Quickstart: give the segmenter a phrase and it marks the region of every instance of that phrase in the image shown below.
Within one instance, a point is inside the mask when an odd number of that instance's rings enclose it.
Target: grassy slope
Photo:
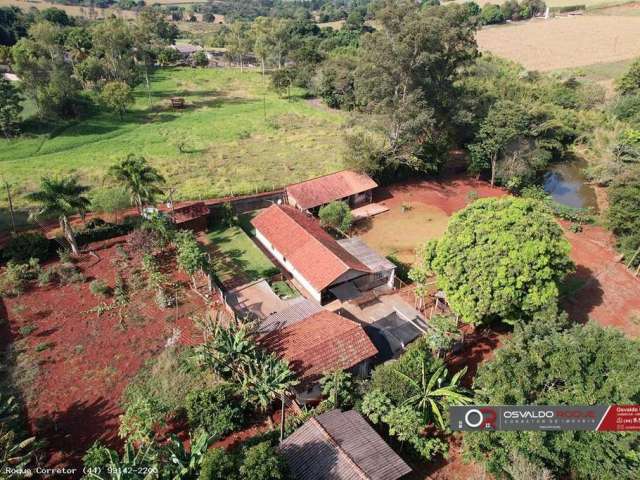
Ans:
[[[271,261],[267,258],[240,227],[233,226],[226,228],[221,228],[210,231],[208,235],[210,242],[217,249],[212,256],[215,264],[214,269],[219,278],[225,281],[244,274],[245,282],[271,276],[278,271]]]
[[[15,185],[18,194],[15,203],[22,207],[26,204],[20,194],[34,189],[42,175],[79,174],[83,181],[93,185],[101,184],[107,167],[131,153],[143,155],[165,175],[170,185],[177,187],[176,199],[191,199],[252,192],[280,186],[341,168],[341,152],[340,129],[344,118],[340,113],[316,108],[302,98],[294,97],[289,102],[263,86],[261,75],[254,71],[241,72],[235,69],[184,69],[160,69],[153,78],[151,108],[143,87],[136,89],[136,103],[123,120],[108,112],[102,112],[78,121],[61,125],[31,126],[22,138],[9,141],[0,139],[0,173]],[[170,96],[185,96],[188,106],[183,111],[174,111],[168,106]],[[6,207],[4,197],[0,202],[0,208]]]

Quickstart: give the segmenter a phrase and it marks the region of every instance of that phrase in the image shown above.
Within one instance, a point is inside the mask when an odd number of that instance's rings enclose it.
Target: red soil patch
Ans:
[[[181,340],[190,343],[195,334],[190,315],[204,306],[200,296],[185,288],[182,292],[176,320],[175,309],[161,310],[156,307],[153,297],[147,291],[133,292],[130,305],[135,309],[137,320],[130,319],[123,328],[115,312],[108,312],[100,316],[90,310],[102,302],[111,303],[110,299],[97,298],[89,290],[90,280],[100,279],[113,287],[117,271],[114,262],[118,256],[114,245],[98,252],[100,259],[87,255],[82,255],[77,264],[87,278],[86,283],[63,286],[34,287],[20,297],[0,300],[0,316],[9,319],[9,325],[2,334],[6,344],[21,339],[19,328],[25,325],[33,325],[38,329],[18,342],[26,356],[26,363],[35,375],[27,402],[28,416],[34,432],[48,443],[44,452],[48,466],[78,466],[81,456],[97,439],[116,447],[121,443],[117,440],[118,419],[121,411],[118,405],[123,390],[145,361],[161,351],[176,329],[182,332]],[[186,285],[188,280],[182,274],[172,273],[173,280]],[[36,346],[45,343],[50,347],[38,352]]]
[[[569,230],[567,222],[561,222],[564,228],[566,237],[572,245],[571,256],[576,264],[576,272],[569,281],[576,285],[576,290],[563,299],[563,305],[573,320],[583,323],[591,319],[603,326],[617,327],[630,337],[640,336],[640,279],[633,275],[619,259],[619,255],[613,248],[614,237],[602,227],[588,225],[583,227],[583,231],[575,234]]]
[[[439,208],[449,216],[468,205],[473,198],[497,197],[508,194],[501,188],[493,188],[486,182],[466,177],[453,177],[448,179],[436,180],[411,180],[378,189],[375,195],[374,201],[381,202],[392,208],[398,207],[407,202],[419,202]]]

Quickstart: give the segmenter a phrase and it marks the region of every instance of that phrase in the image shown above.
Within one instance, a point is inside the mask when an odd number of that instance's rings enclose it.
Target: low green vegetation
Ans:
[[[251,281],[270,277],[279,271],[273,264],[240,227],[233,225],[212,230],[207,235],[213,246],[212,256],[215,274],[224,282],[235,278],[242,278]]]
[[[0,141],[3,152],[0,168],[1,173],[16,186],[16,204],[23,207],[26,203],[20,194],[34,189],[41,175],[63,175],[75,171],[85,183],[94,185],[101,182],[109,167],[134,152],[143,156],[177,188],[174,199],[205,198],[267,190],[338,169],[342,166],[335,142],[343,118],[341,114],[318,109],[296,94],[291,100],[282,99],[267,88],[258,72],[227,69],[208,69],[202,70],[167,68],[155,72],[151,78],[151,104],[142,85],[134,90],[136,102],[121,120],[117,114],[98,109],[79,121],[57,121],[44,131],[42,126],[35,125],[19,138]],[[168,103],[171,96],[185,97],[187,107],[180,111],[171,110]]]

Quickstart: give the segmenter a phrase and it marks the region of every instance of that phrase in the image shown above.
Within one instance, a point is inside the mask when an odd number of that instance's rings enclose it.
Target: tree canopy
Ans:
[[[543,203],[534,199],[509,198],[479,200],[452,216],[443,239],[428,242],[420,252],[421,263],[410,272],[410,276],[419,283],[424,282],[431,273],[437,275],[437,284],[446,294],[449,305],[466,322],[477,324],[497,320],[529,319],[537,314],[547,314],[557,311],[559,284],[574,267],[569,257],[570,246],[564,237],[561,229]]]
[[[634,370],[640,361],[640,350],[637,342],[625,338],[623,334],[611,328],[605,329],[592,323],[583,327],[579,325],[564,331],[549,325],[531,325],[517,328],[513,338],[496,352],[495,358],[480,366],[474,385],[478,403],[499,405],[510,404],[563,405],[636,404],[640,401],[640,383],[629,380],[629,372]],[[475,432],[465,434],[465,446],[473,458],[484,463],[491,473],[503,478],[512,458],[522,456],[539,468],[545,467],[560,478],[600,479],[611,478],[634,479],[640,475],[640,437],[634,433],[571,431],[555,432],[515,431],[511,432]]]

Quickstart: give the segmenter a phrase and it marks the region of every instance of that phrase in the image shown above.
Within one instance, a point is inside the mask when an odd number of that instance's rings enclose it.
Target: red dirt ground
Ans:
[[[424,203],[442,209],[447,215],[451,215],[466,206],[474,196],[478,198],[493,197],[506,195],[505,190],[498,188],[493,188],[486,182],[466,177],[454,177],[449,179],[437,180],[412,180],[381,188],[376,192],[374,201],[382,201],[391,208],[399,206],[403,203],[412,201]]]
[[[123,389],[148,358],[160,352],[177,327],[184,333],[181,340],[191,344],[195,331],[189,315],[205,306],[200,297],[185,287],[175,321],[175,310],[159,310],[148,292],[143,291],[133,295],[130,305],[134,305],[141,317],[135,323],[131,321],[123,329],[115,313],[106,313],[99,317],[89,310],[105,300],[93,296],[89,289],[90,280],[101,279],[113,287],[117,269],[112,262],[119,256],[114,245],[98,252],[100,259],[84,254],[77,263],[87,278],[86,283],[63,286],[35,287],[19,297],[0,300],[0,316],[9,319],[9,328],[5,322],[2,333],[5,347],[10,341],[20,341],[20,327],[29,323],[38,328],[22,340],[26,354],[33,358],[38,364],[27,405],[29,419],[38,437],[46,439],[46,463],[50,466],[77,465],[82,455],[97,439],[118,447],[117,430],[121,411],[118,405]],[[37,353],[34,347],[45,342],[52,347]],[[188,278],[176,273],[173,280],[186,284]]]
[[[640,278],[635,276],[618,260],[619,256],[613,247],[614,240],[611,234],[601,226],[585,225],[581,233],[573,233],[568,228],[568,223],[562,222],[566,236],[572,247],[571,256],[576,265],[576,272],[573,276],[581,285],[577,291],[563,300],[563,304],[573,320],[585,322],[591,319],[604,326],[616,327],[632,338],[640,336]]]

